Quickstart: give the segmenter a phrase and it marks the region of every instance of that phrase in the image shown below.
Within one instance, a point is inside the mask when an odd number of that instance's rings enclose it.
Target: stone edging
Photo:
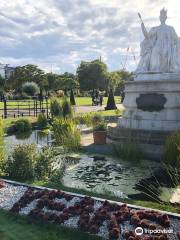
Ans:
[[[174,213],[170,212],[157,209],[149,208],[136,205],[128,204],[126,205],[129,207],[135,209],[150,210],[159,211],[163,213],[167,214],[172,217],[178,218],[180,221],[180,214],[176,213]],[[30,187],[41,190],[46,189],[50,190],[54,190],[56,189],[46,187],[36,186],[31,185],[14,181],[4,179],[0,179],[1,180],[2,180],[8,183],[15,185],[19,185],[27,187]],[[68,194],[70,194],[74,196],[81,197],[85,197],[85,195],[76,193],[74,193],[66,191],[62,191]],[[119,204],[124,204],[124,203],[111,200],[108,200],[109,202]],[[94,198],[96,200],[103,201],[107,200],[106,199],[95,197],[91,197]]]

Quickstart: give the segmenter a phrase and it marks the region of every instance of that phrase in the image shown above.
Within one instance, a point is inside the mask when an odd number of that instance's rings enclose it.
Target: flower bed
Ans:
[[[178,239],[179,236],[178,229],[180,229],[180,219],[168,215],[164,213],[152,210],[144,210],[134,209],[124,204],[119,204],[112,202],[98,200],[90,197],[77,196],[73,194],[66,193],[58,190],[40,189],[6,183],[0,189],[0,208],[8,210],[14,213],[27,215],[33,219],[39,219],[46,222],[60,224],[72,228],[78,228],[86,232],[100,236],[106,239],[121,239],[123,238],[129,240],[155,240]],[[134,231],[136,227],[141,227],[146,230],[171,229],[175,234],[158,233],[153,235],[151,234],[136,235]]]

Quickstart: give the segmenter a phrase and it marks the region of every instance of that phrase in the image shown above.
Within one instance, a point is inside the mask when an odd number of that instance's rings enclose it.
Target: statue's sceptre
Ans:
[[[144,34],[145,38],[146,38],[150,37],[148,36],[148,32],[145,26],[140,13],[138,13],[138,16],[141,22],[141,26],[143,34]]]

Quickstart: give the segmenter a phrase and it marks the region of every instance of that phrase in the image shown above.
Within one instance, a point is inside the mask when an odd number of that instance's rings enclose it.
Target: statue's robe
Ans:
[[[161,25],[157,27],[154,27],[149,31],[147,39],[146,37],[141,44],[141,58],[137,69],[136,72],[167,72],[165,73],[174,72],[180,72],[180,40],[177,35],[173,27],[166,25]]]

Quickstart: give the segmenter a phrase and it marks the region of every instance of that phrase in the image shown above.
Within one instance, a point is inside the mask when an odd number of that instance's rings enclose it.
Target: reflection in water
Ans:
[[[46,132],[38,130],[32,130],[34,131],[24,133],[22,134],[13,135],[9,135],[4,138],[5,142],[5,146],[8,152],[11,152],[14,146],[18,144],[30,144],[34,143],[38,145],[37,146],[41,148],[42,147],[49,145],[52,145],[53,140],[52,135],[50,131],[46,131]]]
[[[94,161],[93,157],[85,156],[83,155],[81,159],[78,164],[77,164],[72,168],[67,168],[63,178],[63,183],[65,186],[83,189],[100,193],[110,193],[116,196],[125,198],[129,195],[141,193],[135,188],[136,183],[142,178],[152,175],[149,167],[149,161],[144,161],[140,164],[136,165],[132,165],[132,163],[121,161],[116,162],[114,159],[108,158],[105,160]],[[153,171],[158,168],[157,163],[151,162],[151,170]]]

